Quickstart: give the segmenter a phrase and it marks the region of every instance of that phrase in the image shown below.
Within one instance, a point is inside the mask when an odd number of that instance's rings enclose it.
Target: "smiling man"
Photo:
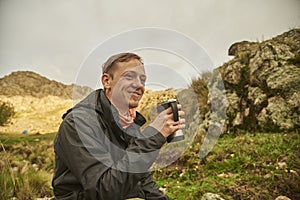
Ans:
[[[103,70],[102,81],[104,87],[105,93],[111,103],[117,107],[121,114],[129,114],[126,112],[134,113],[134,109],[138,106],[138,104],[142,97],[145,90],[145,86],[146,78],[145,71],[141,59],[134,54],[122,54],[120,55],[116,55],[116,57],[120,56],[121,57],[114,62],[107,66],[107,64],[103,66]],[[115,60],[113,56],[111,59]]]
[[[54,145],[56,158],[56,165],[52,184],[54,189],[55,199],[65,200],[70,199],[89,199],[94,200],[105,199],[126,199],[136,197],[144,199],[169,199],[159,189],[157,185],[153,180],[149,169],[155,160],[167,137],[174,132],[185,127],[183,116],[185,112],[179,111],[180,121],[174,122],[171,108],[167,109],[159,114],[142,132],[139,128],[146,122],[144,117],[135,110],[145,91],[146,76],[142,60],[139,56],[133,53],[121,53],[110,57],[103,65],[101,78],[104,89],[99,89],[93,92],[67,112],[57,134]],[[181,104],[177,108],[181,110]]]

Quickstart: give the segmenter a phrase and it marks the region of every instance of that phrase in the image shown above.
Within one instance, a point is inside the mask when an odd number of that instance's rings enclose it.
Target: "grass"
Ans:
[[[285,195],[293,199],[300,199],[300,134],[246,134],[237,136],[226,135],[221,138],[213,149],[203,161],[195,155],[200,147],[200,144],[194,144],[193,148],[182,156],[180,160],[165,169],[156,171],[154,175],[159,184],[172,199],[199,199],[205,193],[210,192],[219,194],[226,199],[274,199],[280,195]],[[190,156],[191,152],[194,156]]]
[[[239,135],[225,135],[219,138],[218,142],[210,153],[202,160],[199,156],[200,142],[194,142],[188,150],[173,164],[165,168],[156,170],[153,174],[156,181],[162,190],[172,199],[184,200],[189,199],[200,199],[204,194],[209,192],[218,194],[226,199],[274,199],[280,195],[285,195],[292,199],[300,199],[300,135],[296,133],[284,134],[272,134],[268,133],[253,134],[247,133]],[[53,141],[55,133],[42,135],[28,135],[0,134],[0,138],[2,147],[0,152],[2,160],[0,164],[0,199],[8,199],[15,197],[18,199],[35,199],[38,197],[53,197],[51,185],[51,181],[54,165]]]
[[[0,153],[2,160],[0,164],[0,188],[1,186],[0,195],[0,200],[6,200],[14,197],[18,199],[25,200],[35,199],[39,197],[52,197],[53,194],[51,186],[51,182],[54,166],[54,158],[53,145],[54,133],[50,134],[40,135],[28,135],[6,134],[0,134],[1,147],[0,148]]]

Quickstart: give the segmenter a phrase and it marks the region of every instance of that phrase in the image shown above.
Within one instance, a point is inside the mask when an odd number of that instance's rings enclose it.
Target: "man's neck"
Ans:
[[[128,113],[130,108],[127,106],[122,106],[118,105],[112,101],[112,97],[111,93],[107,90],[105,90],[105,94],[108,99],[113,106],[115,106],[119,112],[120,113],[126,116]]]

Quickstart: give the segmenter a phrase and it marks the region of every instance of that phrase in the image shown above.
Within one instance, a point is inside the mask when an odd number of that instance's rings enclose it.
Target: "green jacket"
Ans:
[[[157,185],[152,179],[152,175],[148,170],[155,160],[161,147],[166,141],[162,134],[158,132],[155,128],[149,126],[140,132],[140,128],[145,122],[145,118],[138,113],[134,123],[125,129],[120,127],[118,111],[111,104],[102,89],[93,92],[67,112],[63,117],[64,119],[60,127],[54,143],[56,165],[52,184],[54,189],[55,199],[63,200],[72,199],[99,200],[124,199],[136,197],[147,199],[169,199],[159,189]]]

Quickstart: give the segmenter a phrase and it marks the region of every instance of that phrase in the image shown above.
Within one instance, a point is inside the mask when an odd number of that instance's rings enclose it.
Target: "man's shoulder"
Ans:
[[[71,108],[66,111],[62,116],[63,120],[72,120],[75,118],[81,118],[85,119],[94,118],[96,114],[96,110],[98,109],[97,101],[101,91],[101,89],[99,89],[93,91]]]

